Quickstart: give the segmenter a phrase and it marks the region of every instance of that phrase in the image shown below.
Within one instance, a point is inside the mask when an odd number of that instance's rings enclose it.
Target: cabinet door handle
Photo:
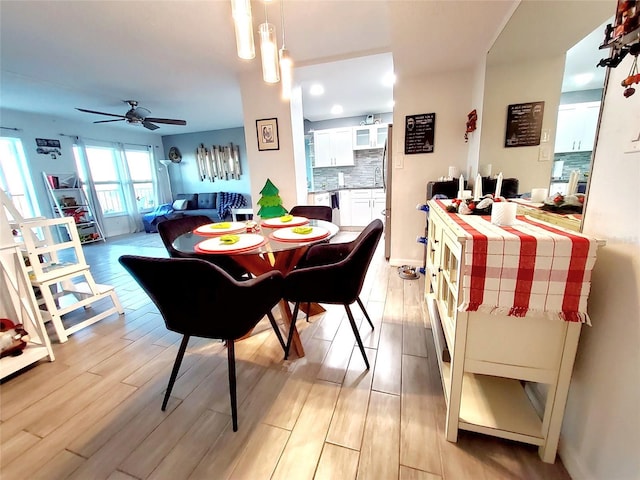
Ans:
[[[578,150],[580,150],[581,146],[581,141],[579,141],[578,144]]]
[[[439,242],[439,240],[433,240],[433,243],[438,244]]]
[[[577,142],[573,141],[572,148],[572,150],[575,150],[575,143]]]

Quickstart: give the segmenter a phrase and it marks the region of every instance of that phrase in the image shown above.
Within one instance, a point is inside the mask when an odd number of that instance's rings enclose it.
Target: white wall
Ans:
[[[563,462],[575,480],[637,480],[640,476],[640,197],[637,190],[640,183],[640,153],[624,154],[631,140],[640,136],[640,93],[625,99],[620,83],[630,69],[632,57],[628,56],[616,69],[612,69],[601,122],[583,228],[584,232],[606,241],[607,245],[599,250],[593,276],[588,308],[593,326],[583,328],[569,394],[562,432],[560,450]]]
[[[297,203],[296,163],[294,157],[291,116],[289,102],[282,101],[280,97],[280,84],[269,85],[264,82],[259,71],[259,63],[255,62],[255,67],[243,74],[240,79],[240,83],[242,95],[245,136],[249,169],[250,169],[251,194],[254,212],[257,213],[260,207],[257,203],[261,197],[260,192],[268,178],[277,187],[284,207],[288,210]],[[279,150],[258,151],[256,128],[256,119],[278,118]],[[306,175],[303,169],[302,175]]]
[[[146,145],[152,145],[157,159],[164,158],[162,139],[159,134],[151,134],[145,129],[132,126],[130,130],[110,127],[105,125],[95,125],[90,119],[85,122],[75,122],[64,119],[8,110],[1,110],[0,115],[3,127],[19,128],[19,132],[3,129],[0,133],[6,137],[20,138],[23,144],[41,214],[52,219],[53,214],[48,196],[42,177],[42,172],[53,173],[69,173],[77,171],[72,150],[73,142],[72,138],[60,134],[79,136],[83,138]],[[106,237],[129,233],[129,223],[126,216],[106,217],[103,227]],[[36,138],[55,139],[60,140],[62,155],[53,160],[50,155],[37,154]]]
[[[416,236],[424,235],[425,219],[424,212],[417,210],[416,205],[426,201],[426,183],[448,174],[448,166],[455,166],[465,173],[469,146],[464,140],[466,117],[471,108],[473,72],[465,70],[436,74],[398,78],[394,90],[393,146],[392,201],[391,226],[393,234],[390,262],[393,266],[406,264],[423,265],[424,245],[416,242]],[[405,119],[407,115],[429,113],[436,112],[434,153],[404,155]]]
[[[480,120],[482,124],[482,134],[480,144],[480,164],[492,164],[492,174],[503,172],[505,178],[519,178],[519,193],[528,192],[533,188],[548,186],[550,182],[558,108],[565,60],[563,55],[558,57],[498,65],[487,65],[483,111]],[[542,130],[549,130],[551,134],[548,142],[536,146],[504,148],[508,104],[545,101]],[[547,149],[549,159],[542,161],[538,160],[540,149]]]

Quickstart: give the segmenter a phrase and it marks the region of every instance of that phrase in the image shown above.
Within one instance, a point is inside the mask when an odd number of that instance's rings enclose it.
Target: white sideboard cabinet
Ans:
[[[455,442],[461,429],[518,441],[539,446],[539,454],[543,461],[552,463],[555,459],[564,410],[582,323],[532,316],[517,317],[478,311],[461,311],[463,271],[472,256],[465,251],[465,233],[456,218],[456,214],[449,214],[440,202],[430,201],[427,242],[425,296],[432,323],[432,329],[447,408],[445,433],[447,440]],[[546,398],[540,399],[538,392],[545,389],[531,388],[537,383],[546,384]]]

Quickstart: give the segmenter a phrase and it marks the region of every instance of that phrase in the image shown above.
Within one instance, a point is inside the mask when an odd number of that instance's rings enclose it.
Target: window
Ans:
[[[87,159],[91,175],[98,198],[98,202],[104,215],[122,214],[126,211],[124,207],[124,194],[117,167],[116,160],[116,153],[115,149],[108,147],[86,146]]]
[[[10,196],[16,208],[24,218],[31,218],[41,215],[36,200],[30,174],[27,165],[21,140],[16,138],[0,137],[0,188]]]
[[[156,206],[157,197],[153,180],[152,158],[148,150],[131,146],[125,146],[123,152],[123,159],[120,154],[121,150],[110,146],[87,145],[85,149],[87,157],[87,161],[101,210],[104,216],[121,215],[131,211],[144,212],[151,210]],[[131,205],[127,209],[127,197]],[[74,147],[76,157],[80,154]],[[136,199],[131,200],[132,196]]]
[[[148,211],[152,209],[156,206],[156,196],[154,190],[152,171],[152,160],[147,150],[133,150],[125,149],[125,154],[131,180],[134,189],[137,206],[139,212]]]

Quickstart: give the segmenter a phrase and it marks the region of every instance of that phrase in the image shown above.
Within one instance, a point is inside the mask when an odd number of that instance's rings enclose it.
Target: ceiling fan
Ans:
[[[150,111],[143,107],[139,107],[137,101],[133,100],[125,100],[124,102],[130,105],[130,109],[123,115],[114,114],[79,108],[75,108],[82,112],[109,116],[114,117],[118,117],[117,119],[96,121],[92,123],[104,123],[120,121],[125,121],[131,124],[140,124],[150,130],[155,130],[159,128],[159,126],[154,124],[157,123],[175,125],[186,125],[186,121],[184,120],[149,117]]]

